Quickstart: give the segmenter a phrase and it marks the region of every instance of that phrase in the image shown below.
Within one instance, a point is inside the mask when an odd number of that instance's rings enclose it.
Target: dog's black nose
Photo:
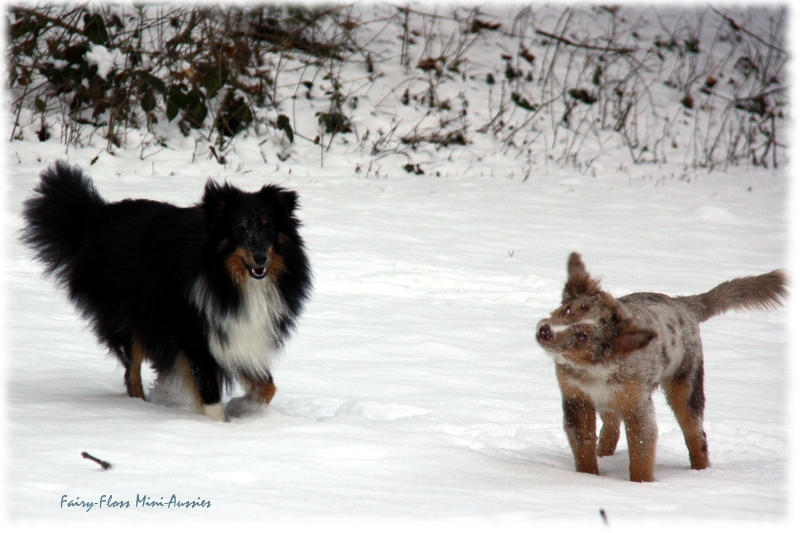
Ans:
[[[540,342],[545,341],[549,341],[553,339],[553,331],[548,324],[545,324],[540,327],[538,331],[537,338]]]
[[[261,267],[265,266],[267,261],[267,257],[266,253],[261,252],[257,252],[253,254],[253,260],[255,264],[255,266],[260,267]]]

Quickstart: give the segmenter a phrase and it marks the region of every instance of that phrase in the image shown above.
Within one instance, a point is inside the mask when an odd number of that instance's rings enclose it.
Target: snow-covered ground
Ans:
[[[519,160],[495,151],[477,159],[475,145],[433,153],[425,175],[416,176],[386,163],[378,176],[353,171],[371,158],[345,149],[328,152],[321,167],[318,146],[298,142],[289,160],[281,162],[254,138],[241,139],[224,167],[212,159],[193,157],[194,143],[179,138],[168,148],[143,158],[138,148],[105,153],[103,145],[68,149],[54,141],[40,143],[31,134],[6,146],[6,221],[5,228],[7,434],[6,507],[15,526],[33,519],[56,520],[70,526],[154,527],[166,519],[191,521],[196,528],[215,520],[253,520],[261,527],[309,525],[320,529],[332,523],[349,527],[508,528],[528,531],[540,525],[602,526],[601,508],[612,526],[786,527],[797,514],[790,484],[790,410],[789,311],[731,313],[706,322],[702,329],[706,361],[706,419],[712,468],[691,471],[681,431],[659,391],[655,395],[659,434],[655,483],[630,483],[625,439],[614,456],[600,460],[600,477],[576,473],[562,424],[561,401],[552,362],[535,342],[534,324],[559,304],[568,253],[579,250],[590,272],[615,296],[643,290],[677,294],[702,293],[723,280],[789,266],[789,168],[774,170],[734,167],[709,173],[671,164],[636,166],[622,147],[584,173],[559,165],[523,168]],[[208,177],[252,190],[271,182],[296,190],[315,282],[313,298],[273,372],[279,392],[263,412],[221,424],[174,406],[174,395],[146,403],[126,397],[121,368],[104,350],[18,239],[21,206],[44,168],[60,157],[85,168],[106,200],[143,197],[187,205],[196,202]],[[210,507],[183,509],[135,506],[138,497],[166,503],[174,494],[179,501],[210,502]],[[81,457],[83,451],[112,463],[108,471]],[[108,507],[108,500],[130,503],[130,508]],[[69,502],[95,502],[93,508],[67,506]]]

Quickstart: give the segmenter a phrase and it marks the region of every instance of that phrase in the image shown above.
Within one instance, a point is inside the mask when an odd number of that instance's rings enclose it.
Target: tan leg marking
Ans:
[[[276,387],[271,379],[269,382],[262,385],[258,391],[257,396],[259,401],[266,404],[270,403],[276,392]]]
[[[269,404],[273,398],[277,390],[273,380],[271,378],[267,381],[262,383],[260,382],[257,383],[248,379],[245,380],[246,395],[252,395],[252,397],[260,403]]]
[[[174,370],[180,382],[180,387],[191,396],[194,406],[194,411],[198,413],[203,413],[203,406],[200,395],[194,380],[194,376],[189,365],[188,360],[184,352],[180,351],[176,357]]]
[[[622,415],[625,422],[626,435],[628,444],[630,465],[629,466],[630,480],[637,482],[654,482],[654,471],[656,454],[657,430],[654,408],[651,398],[645,404]]]
[[[709,466],[709,456],[706,436],[702,426],[702,416],[694,412],[689,405],[692,392],[692,385],[667,379],[662,385],[667,400],[672,409],[683,432],[685,441],[689,452],[691,468],[701,470]]]
[[[143,391],[143,387],[141,377],[141,365],[143,360],[146,359],[146,352],[139,341],[137,336],[133,334],[132,341],[131,364],[126,370],[126,386],[129,396],[135,398],[146,399]]]
[[[621,417],[616,413],[609,411],[601,411],[600,414],[603,424],[600,433],[597,454],[601,457],[614,455],[619,439],[620,435]]]

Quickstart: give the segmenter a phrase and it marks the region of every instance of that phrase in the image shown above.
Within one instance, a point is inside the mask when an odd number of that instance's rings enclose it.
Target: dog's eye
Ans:
[[[588,339],[588,337],[586,333],[581,332],[577,332],[574,336],[576,342],[580,344],[581,344],[585,343]]]
[[[580,305],[580,310],[582,311],[586,311],[588,310],[588,306],[584,304]]]
[[[572,308],[568,307],[563,311],[564,316],[570,316],[571,314],[571,309]]]

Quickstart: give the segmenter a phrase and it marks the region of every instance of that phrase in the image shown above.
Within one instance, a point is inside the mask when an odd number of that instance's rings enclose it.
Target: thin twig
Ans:
[[[86,452],[82,452],[81,455],[83,458],[88,459],[98,464],[105,470],[110,469],[112,465],[105,461],[97,458],[93,456]]]

